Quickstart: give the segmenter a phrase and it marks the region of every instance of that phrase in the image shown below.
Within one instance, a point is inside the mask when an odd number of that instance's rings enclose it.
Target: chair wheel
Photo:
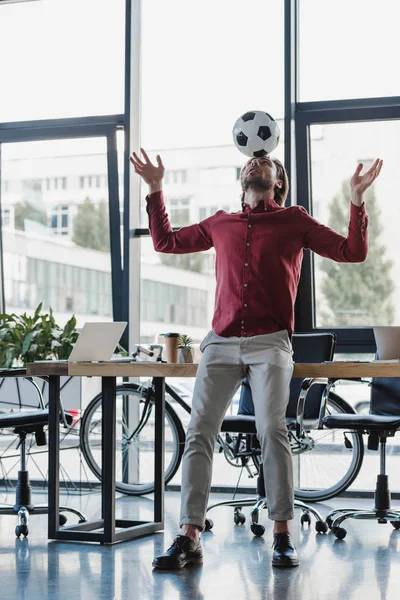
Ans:
[[[326,523],[329,529],[332,529],[333,520],[332,517],[328,516],[326,519]]]
[[[328,529],[328,525],[326,522],[322,521],[316,521],[315,528],[317,532],[317,533],[321,533],[323,534],[327,533]]]
[[[392,525],[396,530],[400,529],[400,520],[396,520],[394,521],[390,521],[390,522]]]
[[[254,535],[258,537],[262,537],[265,532],[265,527],[261,525],[257,524],[252,524],[251,526],[251,530]]]
[[[59,525],[61,526],[65,525],[67,521],[67,517],[64,514],[60,513],[59,516]]]
[[[205,521],[205,531],[209,531],[213,528],[214,524],[214,522],[210,519],[206,518]]]
[[[337,537],[336,538],[341,540],[345,538],[347,533],[347,532],[344,528],[340,527],[333,527],[332,530],[333,534]]]
[[[308,512],[301,514],[301,517],[300,522],[301,520],[301,525],[304,525],[304,523],[309,523],[311,522],[310,515]]]
[[[236,525],[241,525],[245,523],[246,522],[246,518],[244,514],[240,512],[235,512],[234,515],[234,521]]]
[[[17,525],[15,529],[15,534],[18,538],[22,535],[25,537],[27,537],[29,532],[28,527],[25,525]]]

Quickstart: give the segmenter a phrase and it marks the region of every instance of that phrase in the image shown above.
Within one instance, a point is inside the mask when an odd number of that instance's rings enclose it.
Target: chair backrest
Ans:
[[[333,360],[336,338],[334,333],[311,333],[309,334],[293,334],[292,343],[294,361],[298,363],[319,363]],[[323,384],[315,384],[308,392],[305,414],[305,418],[317,418],[319,414],[320,402],[321,396],[325,387]],[[250,415],[254,414],[254,407],[251,395],[251,390],[247,379],[245,379],[242,385],[238,414],[245,414]],[[290,389],[290,396],[286,416],[291,418],[296,416],[297,403],[301,388],[302,379],[295,378],[291,380]]]
[[[396,416],[400,415],[400,378],[373,378],[371,382],[370,409],[370,413],[377,415]]]

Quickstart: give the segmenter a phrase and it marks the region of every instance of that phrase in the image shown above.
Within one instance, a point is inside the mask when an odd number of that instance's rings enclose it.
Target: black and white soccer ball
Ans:
[[[272,152],[277,146],[279,142],[280,132],[278,124],[274,118],[266,112],[254,110],[245,113],[235,123],[233,129],[233,137],[234,143],[240,152],[250,157],[262,157]]]

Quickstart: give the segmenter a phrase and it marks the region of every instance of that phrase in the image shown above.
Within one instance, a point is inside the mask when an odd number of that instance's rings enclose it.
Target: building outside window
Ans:
[[[56,235],[69,235],[69,205],[59,205],[54,208],[52,212],[51,221],[51,226],[53,230]]]

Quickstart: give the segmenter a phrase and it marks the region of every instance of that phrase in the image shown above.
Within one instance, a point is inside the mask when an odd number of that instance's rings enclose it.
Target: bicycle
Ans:
[[[306,438],[298,439],[295,428],[290,428],[288,433],[297,475],[297,488],[295,482],[295,497],[300,500],[313,502],[324,501],[337,495],[349,487],[356,477],[362,465],[364,448],[362,436],[359,432],[342,432],[343,445],[337,442],[337,431],[312,429],[306,432]],[[116,488],[120,493],[136,496],[154,492],[154,380],[149,380],[142,384],[126,383],[117,386],[117,433]],[[181,420],[172,405],[173,401],[189,415],[192,407],[166,382],[165,411],[165,485],[173,478],[181,463],[185,442],[185,432]],[[101,392],[88,405],[82,417],[80,433],[80,447],[88,466],[96,477],[101,481]],[[254,435],[224,433],[218,435],[217,446],[231,466],[246,468],[250,478],[258,475],[260,467],[260,453],[254,446]],[[327,414],[355,412],[351,406],[334,392],[329,392],[327,404]],[[162,362],[162,346],[150,345],[148,350],[138,345],[134,358],[140,361],[140,351],[154,357],[154,350],[159,350],[157,361]],[[326,452],[335,453],[336,459],[329,470],[326,466]],[[315,486],[315,474],[320,480]]]
[[[344,491],[353,482],[361,467],[363,459],[363,436],[357,432],[341,432],[342,445],[336,441],[337,433],[333,430],[311,430],[306,432],[306,439],[298,439],[294,428],[289,428],[289,436],[297,481],[295,495],[298,500],[317,502],[328,499]],[[124,383],[117,386],[117,431],[116,490],[127,495],[144,495],[154,492],[153,474],[154,470],[154,392],[153,379],[142,384]],[[85,463],[97,479],[101,482],[101,392],[89,402],[82,416],[79,410],[64,411],[72,416],[72,423],[62,419],[62,443],[66,449],[75,449],[83,455],[85,462],[79,457],[82,470],[86,475]],[[190,416],[191,407],[171,385],[166,384],[165,421],[165,484],[169,483],[176,473],[181,463],[185,442],[185,428],[172,403]],[[246,470],[250,478],[257,476],[260,469],[260,454],[255,436],[225,433],[217,437],[217,447],[230,465]],[[329,414],[354,412],[350,405],[337,394],[330,392],[327,407]],[[153,357],[158,349],[157,361],[162,362],[162,345],[150,345],[148,349],[136,344],[136,351],[132,356],[132,360],[140,360],[140,352]],[[42,454],[45,460],[47,450],[37,448],[32,440],[27,445],[29,458],[35,461],[37,455]],[[327,452],[333,453],[336,459],[330,469],[326,468]],[[65,482],[74,489],[79,488],[64,469]],[[3,481],[8,482],[8,474],[3,467],[3,454],[0,454],[0,462],[3,473]],[[20,453],[16,451],[6,457],[18,459]],[[43,407],[43,388],[40,393],[39,405]],[[86,476],[89,489],[96,485]],[[38,468],[44,480],[47,476]],[[20,393],[18,389],[19,405],[21,410]],[[13,444],[14,436],[9,445]]]

